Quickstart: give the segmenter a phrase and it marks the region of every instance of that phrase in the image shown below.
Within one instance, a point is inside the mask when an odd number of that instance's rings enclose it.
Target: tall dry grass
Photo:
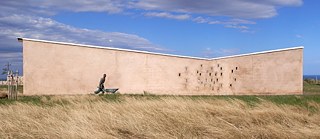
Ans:
[[[207,99],[195,99],[176,97],[164,97],[157,99],[148,99],[129,97],[123,97],[121,101],[107,102],[96,96],[85,96],[75,97],[70,96],[68,97],[52,97],[49,101],[45,96],[40,100],[44,103],[57,102],[62,101],[68,103],[59,103],[59,105],[38,105],[22,103],[18,103],[0,106],[0,138],[320,138],[320,112],[316,111],[310,111],[303,107],[284,105],[277,105],[267,101],[260,103],[255,106],[249,106],[244,102],[239,100]],[[314,108],[319,109],[320,107],[319,103],[310,103]]]

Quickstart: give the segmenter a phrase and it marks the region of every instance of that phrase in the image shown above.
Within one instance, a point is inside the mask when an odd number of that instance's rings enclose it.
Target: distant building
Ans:
[[[155,53],[142,51],[86,45],[22,38],[17,39],[23,43],[24,95],[31,95],[77,94],[88,94],[93,93],[97,86],[102,75],[107,73],[106,88],[119,88],[120,93],[139,94],[146,92],[153,94],[194,95],[276,95],[299,94],[303,94],[303,47],[298,47],[231,56],[211,59]]]

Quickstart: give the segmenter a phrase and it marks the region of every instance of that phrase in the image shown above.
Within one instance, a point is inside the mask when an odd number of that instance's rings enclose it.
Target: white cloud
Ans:
[[[208,23],[209,21],[209,19],[201,17],[202,16],[199,16],[195,18],[191,21],[193,21],[197,23]]]
[[[195,18],[191,21],[193,21],[197,23],[202,23],[213,24],[224,25],[224,27],[228,28],[232,28],[241,30],[241,32],[253,32],[251,31],[250,31],[248,26],[246,25],[255,24],[257,23],[252,21],[241,19],[232,19],[224,21],[217,20],[213,20],[209,18],[206,18],[199,16]]]
[[[18,14],[22,14],[51,15],[57,14],[57,13],[62,11],[83,12],[98,12],[117,13],[122,12],[125,5],[126,5],[126,1],[124,0],[123,1],[119,0],[93,0],[95,1],[89,0],[78,0],[74,1],[70,0],[28,0],[23,1],[11,0],[4,0],[0,2],[0,8],[9,13],[13,12]]]
[[[227,56],[234,55],[240,52],[239,51],[239,50],[234,48],[226,49],[214,49],[207,47],[209,48],[205,48],[201,53],[201,55],[208,58],[217,57]]]
[[[22,62],[22,52],[4,52],[6,53],[0,52],[0,69],[2,69],[4,67],[5,63],[10,62],[11,66],[12,66],[16,67],[14,68],[15,70],[20,69],[18,70],[23,71],[21,70]],[[2,72],[1,70],[0,73]]]
[[[303,4],[303,1],[301,0],[248,0],[246,1],[251,1],[259,3],[274,5],[278,5],[289,6],[299,6]]]
[[[299,6],[302,4],[302,0],[174,0],[176,1],[168,0],[138,0],[134,2],[131,2],[131,7],[143,9],[148,10],[155,10],[185,13],[192,13],[201,14],[209,16],[227,16],[235,18],[269,18],[277,15],[277,8],[283,6]]]
[[[303,38],[303,35],[299,34],[296,34],[295,37],[298,38]]]
[[[11,62],[10,63],[12,67],[12,69],[22,71],[22,52],[0,52],[0,69],[4,68],[4,66],[7,62]],[[1,75],[0,73],[0,78],[2,78]],[[1,74],[3,72],[1,71],[0,71]]]
[[[243,30],[247,30],[249,28],[247,26],[239,25],[227,25],[224,27],[231,28],[239,29]]]
[[[292,6],[299,6],[303,4],[303,0],[173,0],[104,0],[78,0],[74,1],[68,0],[26,0],[22,2],[13,0],[4,0],[0,2],[0,9],[11,12],[18,12],[17,9],[19,9],[19,14],[24,14],[29,13],[50,15],[58,13],[62,11],[81,12],[95,12],[118,13],[131,9],[147,10],[149,12],[166,12],[164,13],[174,12],[184,14],[201,14],[207,16],[227,16],[233,18],[269,18],[277,15],[277,10],[279,7]]]
[[[228,25],[232,25],[247,24],[256,24],[255,22],[247,20],[239,19],[232,19],[227,21],[223,21],[213,20],[214,21],[207,20],[207,23],[210,24],[217,24]]]
[[[76,43],[80,43],[98,45],[115,47],[135,49],[156,51],[161,49],[146,39],[136,35],[117,32],[106,32],[95,30],[77,28],[67,25],[60,23],[49,18],[38,17],[34,16],[22,15],[15,15],[17,14],[5,17],[0,17],[0,36],[8,36],[12,38],[21,37],[28,37],[37,39],[41,39],[59,41]]]
[[[22,56],[22,52],[10,52],[8,53],[1,53],[0,58],[0,59],[4,58],[8,58],[21,57]]]
[[[0,15],[7,15],[12,13],[19,14],[35,15],[37,16],[41,15],[48,16],[54,15],[64,11],[70,12],[95,12],[118,13],[126,13],[133,9],[137,9],[146,16],[153,17],[166,18],[180,20],[185,20],[190,19],[195,22],[199,23],[218,24],[226,25],[223,27],[242,28],[253,22],[245,19],[264,18],[270,18],[278,14],[277,11],[280,7],[291,6],[299,6],[303,4],[303,0],[173,0],[109,0],[79,0],[75,1],[65,0],[26,0],[23,2],[12,0],[9,1],[0,1],[0,8],[1,9]],[[229,18],[230,21],[210,20],[202,17],[216,17],[216,16]],[[200,17],[192,18],[192,15],[197,15]],[[239,24],[244,24],[240,26]]]
[[[143,14],[146,16],[155,17],[159,17],[172,19],[181,20],[185,20],[190,18],[190,15],[184,14],[173,14],[166,12],[150,12]]]

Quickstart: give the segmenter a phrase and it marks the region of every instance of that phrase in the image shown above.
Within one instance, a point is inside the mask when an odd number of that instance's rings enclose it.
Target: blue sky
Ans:
[[[320,74],[320,15],[320,1],[314,0],[305,1],[301,0],[190,0],[98,0],[94,1],[86,0],[71,1],[67,0],[27,0],[23,1],[17,0],[2,0],[0,4],[0,66],[4,66],[6,62],[11,62],[13,68],[22,71],[22,49],[21,44],[17,42],[16,37],[22,37],[67,42],[133,49],[190,56],[205,57],[216,57],[298,46],[304,46],[304,74]]]

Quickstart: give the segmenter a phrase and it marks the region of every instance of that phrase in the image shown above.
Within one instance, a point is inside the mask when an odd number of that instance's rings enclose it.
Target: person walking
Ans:
[[[98,88],[99,89],[94,92],[95,94],[99,94],[101,91],[103,95],[105,93],[104,89],[105,91],[104,85],[106,77],[106,74],[103,74],[103,76],[100,80]]]

